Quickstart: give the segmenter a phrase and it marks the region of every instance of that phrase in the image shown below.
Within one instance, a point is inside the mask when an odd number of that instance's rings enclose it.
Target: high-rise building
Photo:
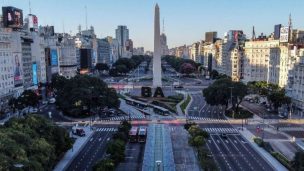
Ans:
[[[199,51],[200,53],[199,47],[200,49],[200,42],[197,42],[193,43],[190,49],[190,53],[189,54],[190,59],[191,59],[199,63],[201,62],[200,60],[200,56]]]
[[[98,39],[98,43],[97,60],[98,62],[96,63],[105,63],[109,65],[111,64],[111,48],[110,44],[107,39]]]
[[[127,27],[128,26],[125,26],[119,25],[116,30],[116,37],[114,37],[118,40],[119,48],[119,57],[125,57],[125,54],[126,42],[129,38],[129,31]]]
[[[208,43],[214,43],[217,37],[217,32],[206,32],[205,35],[205,42]]]
[[[144,47],[136,47],[138,48],[133,48],[133,55],[144,55]]]
[[[71,78],[75,76],[77,73],[77,63],[76,50],[77,50],[75,46],[75,38],[67,34],[64,34],[62,40],[58,49],[59,63],[60,68],[60,72],[59,74],[67,78]]]
[[[166,33],[162,33],[160,36],[161,50],[161,54],[162,56],[169,55],[169,50],[167,44],[167,38],[165,34]]]

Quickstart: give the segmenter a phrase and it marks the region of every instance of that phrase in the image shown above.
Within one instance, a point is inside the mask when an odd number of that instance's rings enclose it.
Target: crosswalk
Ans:
[[[101,132],[113,132],[117,131],[117,128],[98,128],[94,131]]]
[[[143,115],[139,115],[137,116],[129,116],[131,117],[127,116],[122,116],[107,118],[102,119],[100,120],[107,121],[114,121],[129,120],[131,118],[133,120],[141,120],[145,119],[145,116]]]
[[[227,122],[227,123],[230,121],[223,119],[217,119],[211,118],[201,117],[189,116],[188,119],[193,120],[201,120],[215,122],[219,121],[220,122]]]
[[[300,127],[279,127],[279,130],[282,131],[304,131],[304,128]]]
[[[209,133],[238,133],[238,130],[234,128],[203,128],[203,130]]]

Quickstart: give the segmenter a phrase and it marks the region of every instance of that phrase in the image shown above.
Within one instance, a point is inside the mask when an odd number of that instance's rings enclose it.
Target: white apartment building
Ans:
[[[63,39],[58,49],[59,62],[60,70],[59,74],[67,78],[71,78],[75,76],[77,72],[77,59],[76,54],[75,39],[69,35],[64,35]]]
[[[271,65],[270,59],[278,58],[277,57],[278,53],[275,49],[279,49],[279,40],[272,40],[268,41],[251,41],[245,42],[245,48],[244,46],[245,51],[244,62],[244,77],[243,81],[247,83],[247,82],[252,81],[265,81],[269,82],[270,78],[269,69],[270,71],[270,63]]]
[[[200,49],[199,51],[200,43],[198,42],[194,43],[193,43],[191,47],[189,49],[189,55],[190,59],[199,63],[200,61],[200,53],[199,55]]]
[[[19,53],[13,53],[12,48],[12,29],[6,28],[0,28],[0,106],[7,104],[8,100],[13,96],[14,88],[14,78],[18,78],[18,79],[22,77],[21,67],[22,63],[21,58],[21,54]],[[18,65],[18,69],[16,69],[16,62],[17,62],[19,61]],[[17,58],[17,60],[14,59]]]

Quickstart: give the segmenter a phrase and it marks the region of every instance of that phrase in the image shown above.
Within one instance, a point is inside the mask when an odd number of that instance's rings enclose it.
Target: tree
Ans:
[[[122,65],[116,65],[116,69],[118,73],[123,74],[127,74],[125,73],[129,72],[129,70],[127,66],[128,65],[124,65],[120,64]]]
[[[295,155],[294,160],[292,162],[292,166],[295,171],[303,171],[304,169],[304,152],[296,152]]]
[[[18,98],[17,103],[21,103],[24,107],[34,107],[38,104],[39,100],[39,97],[38,96],[34,91],[30,90],[25,90]]]
[[[65,77],[58,74],[53,74],[52,76],[51,83],[52,81],[52,86],[55,90],[59,90],[60,89],[67,83],[67,79]]]
[[[196,69],[192,64],[188,63],[183,63],[180,67],[180,71],[181,73],[189,75],[190,74],[196,71]]]
[[[231,101],[231,94],[232,96],[232,110],[236,113],[238,112],[239,106],[243,99],[248,93],[247,86],[241,82],[234,82],[230,79],[228,78],[225,78],[217,80],[214,83],[207,88],[203,90],[203,94],[205,98],[207,103],[210,105],[225,105],[227,110],[229,101]]]
[[[284,104],[290,105],[289,104],[291,103],[291,99],[285,95],[285,91],[284,89],[280,89],[278,90],[273,90],[268,93],[267,98],[272,104],[275,110],[277,111],[279,107],[280,107]]]
[[[212,70],[210,74],[211,78],[214,79],[218,78],[219,74],[217,70]]]
[[[113,171],[115,170],[115,166],[113,160],[109,159],[103,159],[98,162],[97,163],[97,164],[93,166],[93,171]]]
[[[108,71],[109,70],[109,66],[105,63],[97,63],[95,67],[96,70],[101,71]]]

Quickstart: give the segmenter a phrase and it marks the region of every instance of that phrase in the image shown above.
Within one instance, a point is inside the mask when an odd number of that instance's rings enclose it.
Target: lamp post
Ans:
[[[232,96],[233,98],[232,93],[232,89],[235,87],[229,87],[230,89],[230,95],[231,107],[233,114],[233,120],[234,118],[234,112],[232,108],[233,106],[233,104],[232,99],[233,101]]]

